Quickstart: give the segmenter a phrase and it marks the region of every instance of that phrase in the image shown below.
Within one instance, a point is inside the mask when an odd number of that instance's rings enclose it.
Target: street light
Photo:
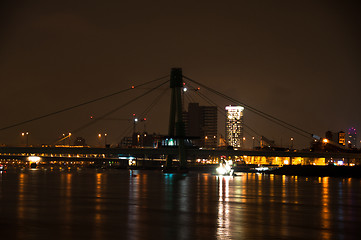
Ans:
[[[244,147],[244,143],[246,139],[247,138],[243,137],[242,146],[243,149]]]
[[[294,138],[292,136],[290,140],[291,140],[291,147],[290,147],[292,151],[293,147],[293,142]]]
[[[255,137],[253,135],[252,140],[252,149],[254,149]]]
[[[106,148],[107,142],[107,133],[105,133],[104,136],[104,145]],[[99,141],[101,141],[102,135],[100,132],[98,135]]]
[[[71,135],[73,134],[69,133],[68,135],[69,141],[69,145],[70,147],[71,139]]]
[[[28,140],[29,132],[22,132],[21,134],[23,137],[26,136],[26,147],[28,147]]]

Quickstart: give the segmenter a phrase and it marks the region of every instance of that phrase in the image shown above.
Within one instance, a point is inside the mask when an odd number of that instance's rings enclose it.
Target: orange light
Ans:
[[[328,143],[329,142],[328,139],[323,139],[324,144],[325,143]]]

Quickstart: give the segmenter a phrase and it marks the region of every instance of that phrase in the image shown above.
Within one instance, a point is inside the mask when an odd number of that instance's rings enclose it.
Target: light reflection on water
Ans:
[[[116,170],[100,171],[95,170],[75,171],[9,171],[0,175],[0,197],[1,215],[0,230],[5,239],[49,239],[49,235],[54,239],[249,239],[293,239],[354,239],[359,233],[358,229],[361,222],[361,207],[360,179],[312,178],[245,173],[240,176],[231,177],[197,173],[191,173],[187,175],[175,174],[164,174],[154,171],[134,171]]]
[[[230,227],[231,223],[230,216],[229,195],[229,182],[232,177],[228,176],[219,176],[218,178],[219,190],[218,197],[219,195],[218,204],[218,211],[217,232],[217,238],[220,239],[231,239],[231,231]]]

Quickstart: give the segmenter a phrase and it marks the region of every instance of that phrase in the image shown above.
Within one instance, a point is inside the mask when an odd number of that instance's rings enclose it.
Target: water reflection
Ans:
[[[94,227],[96,239],[101,239],[102,237],[102,231],[100,230],[102,226],[102,196],[103,198],[102,191],[102,179],[103,173],[96,173],[96,175],[95,182],[96,180],[95,187],[95,208],[94,221],[95,229]]]
[[[64,224],[63,222],[64,227],[63,231],[64,231],[65,236],[69,236],[71,233],[71,229],[70,224],[72,221],[72,175],[71,173],[67,173],[65,174],[61,174],[61,183],[62,187],[61,188],[60,187],[61,191],[60,195],[64,197],[60,199],[64,199],[63,203],[64,209],[62,209],[64,217]]]
[[[321,226],[323,230],[322,233],[322,239],[329,239],[331,238],[330,231],[330,220],[329,203],[330,199],[329,198],[329,177],[325,177],[321,179],[322,183],[322,199],[321,206],[322,204],[321,217]]]
[[[217,239],[231,239],[231,231],[230,226],[231,228],[230,214],[229,193],[229,182],[232,177],[228,176],[219,176],[218,179],[219,192],[218,193],[219,198],[218,201],[218,206],[217,235]]]
[[[104,171],[90,170],[86,172],[67,172],[54,170],[55,171],[29,171],[2,173],[1,178],[1,196],[0,200],[2,225],[0,225],[3,239],[42,239],[46,236],[56,239],[217,239],[352,239],[359,234],[359,225],[361,224],[360,199],[361,179],[310,178],[249,173],[234,177],[220,177],[207,174],[192,173],[187,175],[164,174],[150,171]]]
[[[24,205],[24,191],[25,183],[24,185],[25,179],[25,175],[24,173],[20,173],[19,175],[18,192],[18,207],[17,205],[18,213],[18,220],[21,221],[24,219],[25,206]]]
[[[139,228],[139,224],[138,226],[139,221],[140,209],[139,211],[140,205],[140,180],[138,171],[130,170],[129,181],[129,192],[128,199],[129,197],[128,212],[128,219],[127,224],[128,222],[129,235],[129,239],[137,239],[136,235],[133,233],[136,233]]]

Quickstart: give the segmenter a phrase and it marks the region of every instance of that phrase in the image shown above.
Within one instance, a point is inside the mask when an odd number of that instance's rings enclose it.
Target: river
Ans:
[[[282,176],[252,173],[244,173],[239,176],[229,177],[215,176],[210,174],[191,172],[185,175],[173,174],[164,174],[158,171],[75,169],[60,170],[19,168],[0,173],[0,239],[18,239],[95,239],[230,239],[360,239],[361,219],[361,179]]]

